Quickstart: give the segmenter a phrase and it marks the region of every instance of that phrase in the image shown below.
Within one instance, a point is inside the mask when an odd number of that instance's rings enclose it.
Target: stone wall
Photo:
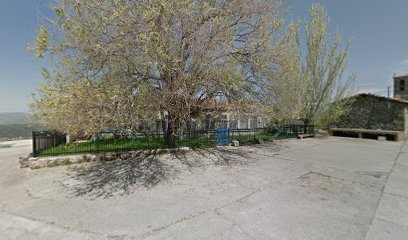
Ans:
[[[405,119],[407,104],[401,103],[394,101],[390,101],[385,98],[381,97],[366,95],[357,95],[349,113],[349,114],[343,116],[337,121],[331,124],[331,128],[343,128],[364,129],[379,130],[377,129],[393,131],[405,131],[406,120]]]

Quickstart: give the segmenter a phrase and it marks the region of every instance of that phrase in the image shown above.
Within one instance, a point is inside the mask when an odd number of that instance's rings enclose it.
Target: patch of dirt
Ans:
[[[351,183],[345,181],[340,179],[334,178],[331,176],[316,172],[310,172],[303,175],[298,178],[298,185],[304,188],[307,188],[316,191],[330,193],[341,194],[345,194],[348,196],[352,194],[353,187]]]

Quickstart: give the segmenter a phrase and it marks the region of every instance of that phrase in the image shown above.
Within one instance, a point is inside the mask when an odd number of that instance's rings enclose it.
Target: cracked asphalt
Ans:
[[[19,168],[18,157],[26,155],[31,151],[31,141],[11,141],[12,147],[0,148],[0,239],[71,239],[110,239],[117,240],[140,239],[233,239],[304,240],[358,239],[365,240],[390,239],[408,239],[408,144],[354,139],[329,138],[322,140],[317,139],[293,140],[237,148],[227,147],[176,155],[140,156],[133,159],[32,170]]]

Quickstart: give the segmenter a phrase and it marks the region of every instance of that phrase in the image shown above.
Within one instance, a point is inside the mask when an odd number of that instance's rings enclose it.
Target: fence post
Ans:
[[[99,133],[96,134],[95,145],[95,149],[98,154],[99,152]]]
[[[32,141],[33,155],[35,157],[37,156],[36,145],[36,138],[34,130],[32,133]]]
[[[210,132],[211,131],[207,130],[207,135],[206,133],[207,139],[207,145],[209,143],[210,139]],[[215,135],[215,137],[216,137],[216,136]],[[215,140],[216,140],[216,139],[215,138]]]

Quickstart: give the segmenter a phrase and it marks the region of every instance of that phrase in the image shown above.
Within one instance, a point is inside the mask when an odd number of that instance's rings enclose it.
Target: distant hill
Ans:
[[[10,112],[8,113],[0,113],[0,141],[6,139],[23,138],[27,138],[31,137],[32,133],[32,132],[35,128],[30,126],[29,124],[30,120],[28,114],[23,112]]]
[[[7,125],[0,125],[0,140],[5,139],[24,138],[30,138],[32,135],[32,131],[36,129],[32,127],[27,125],[28,124],[9,124]]]
[[[27,113],[21,112],[8,112],[6,113],[0,113],[0,125],[19,124],[27,124],[29,121],[29,117]]]

